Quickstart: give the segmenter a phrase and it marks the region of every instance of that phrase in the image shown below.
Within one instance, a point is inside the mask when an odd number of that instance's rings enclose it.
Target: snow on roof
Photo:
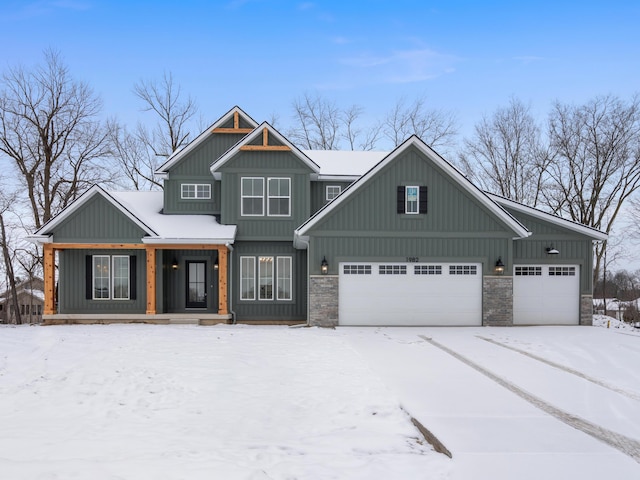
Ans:
[[[158,191],[134,191],[124,192],[110,191],[108,193],[134,215],[142,220],[157,233],[157,237],[143,237],[143,243],[206,243],[210,244],[227,243],[233,243],[236,232],[236,225],[220,225],[213,215],[166,215],[162,213],[164,194]]]
[[[363,175],[372,168],[390,153],[386,151],[351,151],[329,150],[303,150],[302,152],[320,166],[320,176],[336,176],[359,177]]]

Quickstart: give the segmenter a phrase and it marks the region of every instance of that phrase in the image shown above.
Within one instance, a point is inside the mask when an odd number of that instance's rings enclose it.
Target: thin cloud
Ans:
[[[66,10],[81,11],[89,10],[91,6],[90,2],[79,0],[43,0],[29,3],[7,15],[2,15],[3,19],[18,20],[27,19],[37,17],[50,15],[60,11]]]
[[[517,57],[513,57],[513,59],[527,65],[531,63],[542,61],[546,60],[545,59],[544,57],[536,56],[515,56]]]
[[[342,59],[340,63],[361,74],[363,79],[369,79],[368,83],[411,83],[429,80],[454,71],[453,65],[458,61],[456,57],[439,53],[426,47],[417,49],[397,50],[384,55],[363,54],[359,56]]]

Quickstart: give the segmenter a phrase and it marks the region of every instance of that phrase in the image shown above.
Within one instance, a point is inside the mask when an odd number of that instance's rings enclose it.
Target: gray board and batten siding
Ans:
[[[289,151],[240,151],[234,158],[219,169],[222,175],[222,200],[221,223],[237,225],[237,241],[248,240],[287,240],[291,242],[293,231],[310,217],[310,169],[293,153]],[[266,202],[263,216],[241,216],[241,181],[242,177],[261,177],[265,179],[265,189],[267,188],[266,179],[272,177],[291,178],[291,216],[267,216],[266,211]]]
[[[337,208],[311,229],[309,235],[312,239],[310,249],[311,274],[319,274],[320,262],[325,254],[330,266],[329,274],[338,274],[338,262],[376,259],[380,261],[406,261],[407,257],[424,261],[466,261],[484,263],[484,274],[492,274],[497,257],[510,258],[514,231],[497,216],[474,198],[459,184],[415,147],[410,147],[362,185]],[[397,186],[427,186],[427,213],[413,215],[397,213]]]
[[[326,186],[335,186],[340,187],[341,191],[343,191],[354,181],[339,181],[323,180],[321,181],[315,181],[311,182],[311,214],[313,214],[329,202],[326,198]]]
[[[550,222],[547,222],[522,212],[503,207],[529,229],[533,233],[530,237],[514,241],[513,264],[546,264],[559,266],[564,265],[580,265],[580,290],[582,294],[591,294],[593,282],[592,272],[593,268],[593,239],[569,229]],[[548,255],[545,250],[552,245],[561,253],[555,255]]]
[[[245,134],[226,134],[213,134],[185,156],[181,161],[171,167],[169,178],[164,180],[164,202],[163,213],[168,214],[219,214],[221,207],[220,183],[214,180],[209,169],[212,163],[245,136]],[[202,183],[211,185],[211,193],[211,200],[181,199],[181,187],[182,183]]]
[[[60,243],[141,243],[141,238],[147,234],[121,211],[102,196],[96,194],[87,200],[85,204],[66,219],[56,226],[54,237],[55,242]]]
[[[291,241],[285,242],[253,242],[241,241],[234,244],[233,258],[231,263],[232,275],[229,281],[234,312],[238,321],[306,321],[307,313],[307,250],[299,250],[294,248]],[[273,300],[240,300],[240,259],[243,255],[258,258],[262,256],[287,256],[292,258],[292,299],[285,301],[275,299],[275,294]]]

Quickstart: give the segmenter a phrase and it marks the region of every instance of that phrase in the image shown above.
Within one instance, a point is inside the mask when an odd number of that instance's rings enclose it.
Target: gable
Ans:
[[[248,115],[236,106],[220,118],[185,147],[171,155],[167,160],[155,173],[159,178],[168,178],[169,174],[188,176],[197,176],[208,175],[208,168],[213,162],[255,128],[258,124]]]
[[[460,183],[467,180],[452,177],[451,173],[414,144],[409,143],[389,161],[385,160],[343,193],[345,197],[339,207],[324,213],[323,218],[313,224],[308,232],[360,232],[364,234],[400,232],[423,234],[436,237],[486,235],[506,237],[514,237],[514,229],[505,219],[514,220],[487,198],[482,201],[470,193],[469,186]],[[399,214],[397,208],[398,186],[409,186],[426,187],[427,197],[427,213],[414,215]]]
[[[53,234],[54,242],[69,242],[84,243],[88,242],[103,243],[140,243],[142,238],[148,234],[102,195],[95,194],[50,230],[46,233]]]

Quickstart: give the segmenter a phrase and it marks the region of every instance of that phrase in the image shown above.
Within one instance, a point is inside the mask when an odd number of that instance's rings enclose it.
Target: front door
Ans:
[[[206,277],[206,262],[200,261],[186,261],[187,272],[186,307],[189,308],[207,308]]]

